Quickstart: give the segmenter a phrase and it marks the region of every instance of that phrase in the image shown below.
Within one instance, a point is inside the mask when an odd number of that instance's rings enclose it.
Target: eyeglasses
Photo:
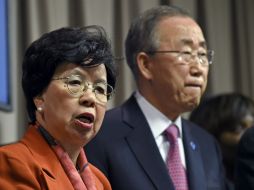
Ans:
[[[100,103],[105,103],[112,97],[113,93],[113,87],[108,84],[104,82],[100,82],[93,84],[90,83],[84,80],[82,76],[78,75],[71,75],[71,76],[59,78],[54,78],[51,80],[65,80],[65,83],[69,93],[74,96],[77,97],[81,96],[82,95],[90,88],[95,95],[98,101],[102,102]]]
[[[193,52],[189,51],[168,51],[164,50],[166,51],[153,51],[147,52],[148,54],[159,53],[172,53],[176,54],[179,61],[184,61],[186,65],[187,64],[190,64],[190,62],[193,58],[197,56],[200,64],[204,66],[208,66],[208,65],[212,64],[214,53],[214,51],[212,50],[208,50],[205,52],[197,52],[195,55]]]

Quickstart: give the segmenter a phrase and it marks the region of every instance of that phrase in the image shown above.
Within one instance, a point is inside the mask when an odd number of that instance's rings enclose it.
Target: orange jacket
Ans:
[[[55,154],[51,148],[44,139],[38,132],[35,127],[30,127],[23,138],[17,143],[4,146],[0,147],[0,189],[3,190],[74,190],[72,185],[69,180],[61,164]],[[90,167],[94,175],[96,183],[97,190],[111,190],[111,186],[105,176],[96,168],[90,164]]]

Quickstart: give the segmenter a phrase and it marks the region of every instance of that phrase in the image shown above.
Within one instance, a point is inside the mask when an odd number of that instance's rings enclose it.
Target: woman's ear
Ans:
[[[44,100],[42,96],[40,95],[38,96],[36,96],[33,100],[36,107],[39,112],[41,112],[43,110],[44,104]]]
[[[139,69],[140,74],[145,78],[148,80],[150,80],[152,78],[152,74],[151,70],[152,68],[151,66],[152,62],[150,57],[145,52],[141,52],[137,55],[136,60],[137,58],[137,65]]]

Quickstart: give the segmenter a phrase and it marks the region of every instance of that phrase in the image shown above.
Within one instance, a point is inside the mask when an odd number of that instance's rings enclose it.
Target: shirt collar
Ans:
[[[182,126],[181,117],[179,116],[174,122],[167,117],[156,108],[149,102],[137,91],[136,90],[135,97],[136,99],[138,104],[146,118],[151,130],[154,137],[155,138],[156,138],[164,133],[165,130],[173,123],[177,126],[179,130],[179,135],[181,139],[182,135]]]

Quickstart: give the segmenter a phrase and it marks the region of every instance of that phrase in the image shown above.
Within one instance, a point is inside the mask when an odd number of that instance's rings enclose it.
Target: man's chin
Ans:
[[[192,111],[194,109],[198,106],[200,102],[200,98],[196,98],[191,100],[187,103],[188,109],[188,111]]]

